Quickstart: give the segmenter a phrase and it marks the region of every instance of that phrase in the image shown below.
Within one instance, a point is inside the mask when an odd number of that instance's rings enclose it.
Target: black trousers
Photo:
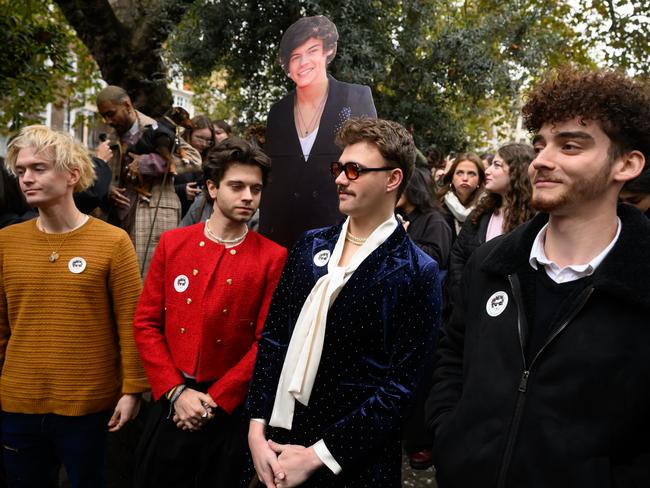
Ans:
[[[247,424],[242,417],[240,409],[231,415],[219,409],[215,412],[215,417],[196,432],[185,431],[178,428],[169,416],[170,403],[163,398],[153,405],[136,453],[136,470],[134,487],[139,488],[179,488],[232,487],[237,486],[243,474],[244,461],[247,449]]]
[[[433,440],[432,433],[428,430],[425,420],[425,404],[433,383],[432,370],[433,372],[433,361],[431,358],[424,367],[424,375],[418,386],[409,412],[405,417],[402,427],[402,437],[404,450],[409,454],[423,450],[432,448]]]
[[[65,466],[67,474],[73,488],[100,488],[105,486],[105,456],[107,432],[106,424],[112,412],[103,412],[79,416],[66,416],[54,414],[27,414],[2,412],[2,439],[4,462],[9,486],[13,488],[42,488],[58,486],[59,467],[61,463]]]

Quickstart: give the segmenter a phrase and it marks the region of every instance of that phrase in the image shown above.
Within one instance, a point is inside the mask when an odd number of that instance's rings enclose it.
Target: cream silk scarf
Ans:
[[[296,400],[304,405],[308,404],[319,365],[324,341],[328,310],[346,283],[362,262],[386,240],[398,226],[397,220],[392,217],[378,226],[352,257],[348,265],[344,267],[337,266],[342,254],[349,222],[349,217],[344,223],[328,264],[328,273],[320,278],[314,285],[301,310],[289,344],[279,381],[270,422],[271,426],[291,430]]]

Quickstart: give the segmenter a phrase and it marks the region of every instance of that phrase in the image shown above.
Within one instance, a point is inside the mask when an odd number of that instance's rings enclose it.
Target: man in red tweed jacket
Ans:
[[[155,399],[137,454],[136,485],[140,487],[179,486],[235,486],[240,476],[246,445],[246,424],[239,413],[252,375],[259,339],[272,296],[287,256],[286,249],[248,229],[246,225],[257,209],[270,167],[269,157],[243,140],[230,138],[211,150],[203,166],[207,191],[214,204],[214,212],[208,221],[164,233],[156,249],[138,306],[135,321],[135,338]]]

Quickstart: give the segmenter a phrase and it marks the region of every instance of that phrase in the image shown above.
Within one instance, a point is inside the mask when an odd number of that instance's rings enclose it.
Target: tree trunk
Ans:
[[[110,84],[120,86],[128,92],[135,106],[148,115],[155,117],[162,115],[172,104],[172,97],[167,85],[168,71],[161,56],[161,48],[171,30],[180,20],[184,12],[192,1],[174,1],[160,0],[148,2],[135,2],[128,0],[55,0],[68,21],[94,57],[105,81]],[[122,20],[116,16],[117,11],[123,16],[129,15]],[[113,10],[111,3],[116,6]]]

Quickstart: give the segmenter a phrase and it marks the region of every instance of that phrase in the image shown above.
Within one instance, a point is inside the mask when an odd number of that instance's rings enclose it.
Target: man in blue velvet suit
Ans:
[[[349,217],[337,226],[309,231],[300,238],[292,250],[274,296],[259,345],[258,354],[247,407],[250,418],[249,443],[257,476],[268,487],[399,487],[401,470],[400,426],[421,375],[425,357],[431,354],[440,316],[441,298],[437,264],[410,241],[394,214],[395,204],[413,170],[416,149],[409,133],[396,122],[355,117],[346,122],[337,138],[343,152],[339,160],[331,163],[331,171],[336,180],[340,211]]]

